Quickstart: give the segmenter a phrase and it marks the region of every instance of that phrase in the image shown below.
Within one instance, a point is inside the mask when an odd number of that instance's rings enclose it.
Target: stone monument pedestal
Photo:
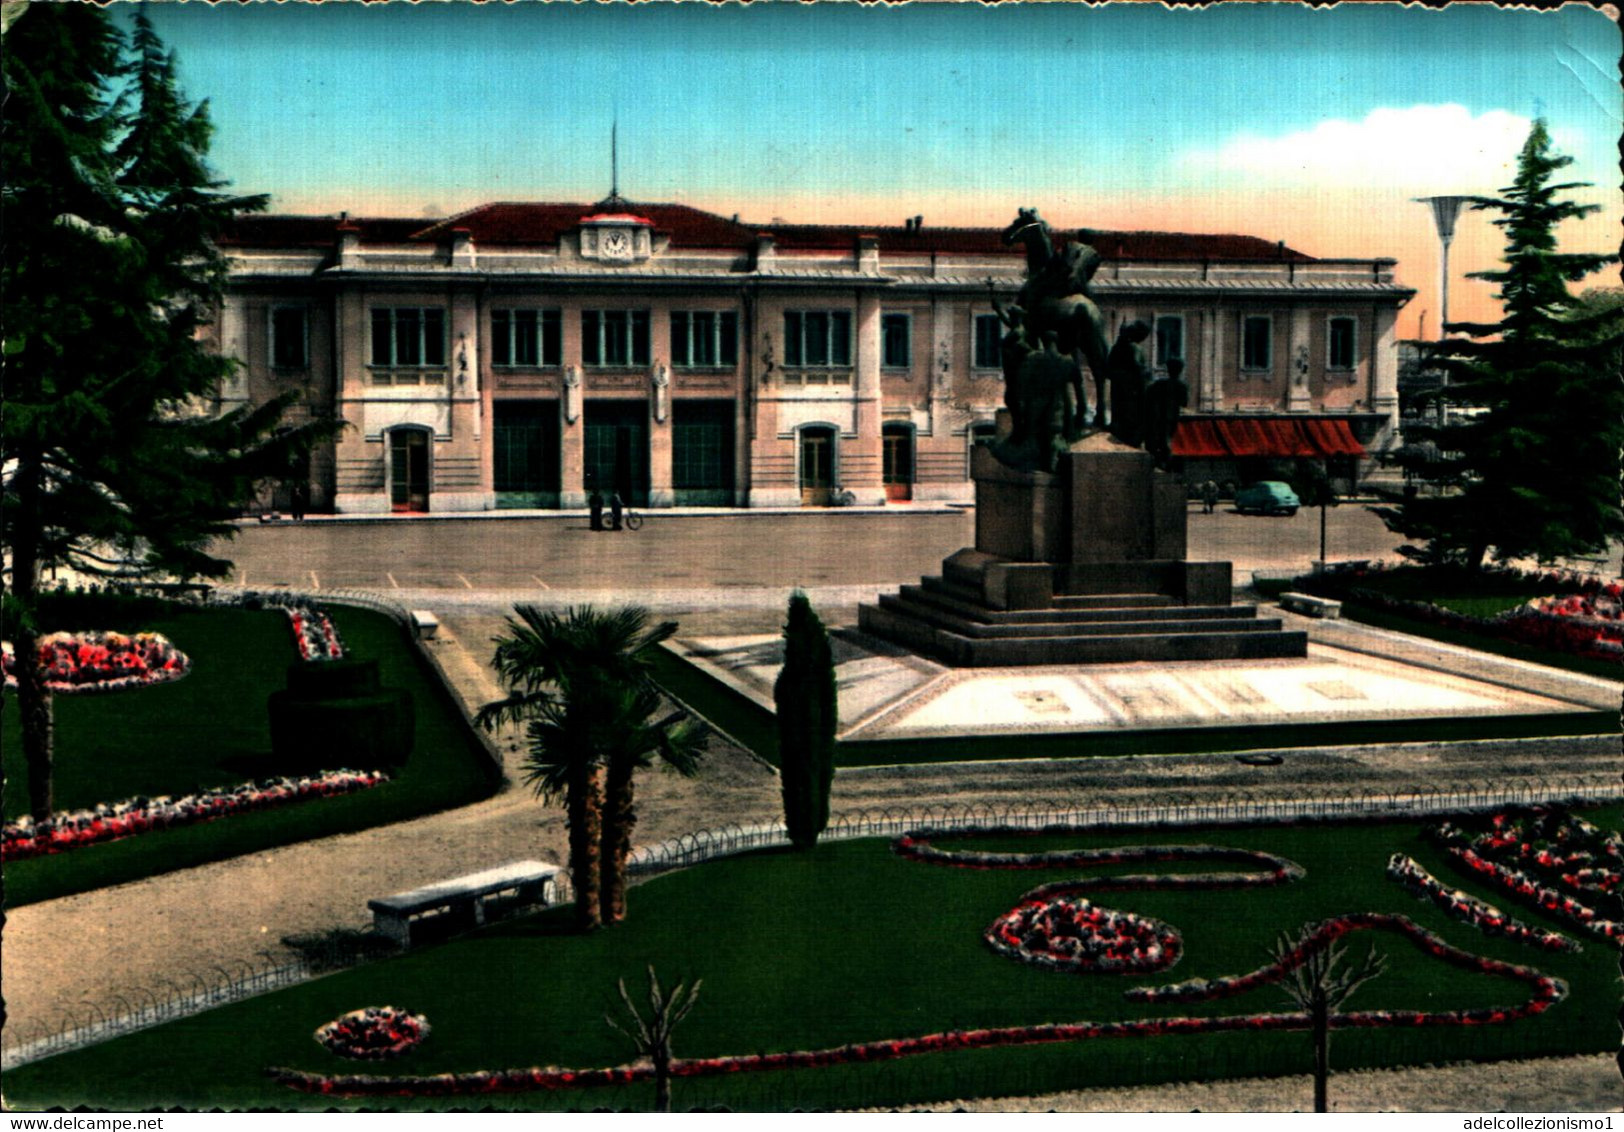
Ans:
[[[1230,562],[1190,562],[1186,555],[1187,493],[1178,477],[1157,470],[1150,455],[1099,432],[1072,445],[1054,474],[1016,471],[1001,464],[984,447],[974,451],[972,472],[977,488],[976,543],[944,560],[942,573],[859,609],[861,629],[953,665],[966,667],[1159,660],[1193,660],[1305,656],[1306,634],[1282,631],[1279,619],[1258,619],[1255,606],[1233,606]]]

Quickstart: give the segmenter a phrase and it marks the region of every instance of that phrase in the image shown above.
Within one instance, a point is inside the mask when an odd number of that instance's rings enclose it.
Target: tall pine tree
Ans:
[[[228,196],[205,164],[210,128],[205,106],[190,106],[177,87],[173,64],[143,11],[136,12],[130,50],[106,11],[86,4],[33,4],[6,28],[3,65],[6,111],[0,141],[0,219],[5,231],[0,277],[7,308],[4,336],[6,409],[0,421],[4,543],[10,559],[7,610],[18,657],[36,656],[39,630],[34,608],[43,570],[61,564],[90,575],[222,576],[230,563],[209,553],[210,543],[233,532],[232,521],[262,479],[283,475],[330,423],[278,429],[287,400],[221,414],[213,411],[215,393],[236,363],[213,354],[200,338],[216,312],[226,268],[213,239],[235,212],[263,208],[265,198]],[[18,665],[18,692],[31,814],[41,820],[52,812],[52,704],[33,664]]]
[[[1447,375],[1449,383],[1435,394],[1447,408],[1444,421],[1408,431],[1410,441],[1431,441],[1438,453],[1422,459],[1413,443],[1396,462],[1446,486],[1443,495],[1411,498],[1398,505],[1373,508],[1395,532],[1424,545],[1413,555],[1427,562],[1481,567],[1491,550],[1496,559],[1585,557],[1624,535],[1619,499],[1619,454],[1624,442],[1624,393],[1616,368],[1621,336],[1610,312],[1588,310],[1567,287],[1617,260],[1613,255],[1557,252],[1557,225],[1598,210],[1561,197],[1585,183],[1551,183],[1555,174],[1573,160],[1554,152],[1544,120],[1536,120],[1519,158],[1516,180],[1499,198],[1473,198],[1473,209],[1495,211],[1506,240],[1502,268],[1470,275],[1496,283],[1504,317],[1496,323],[1451,323],[1445,330],[1455,335],[1431,348],[1431,361]]]

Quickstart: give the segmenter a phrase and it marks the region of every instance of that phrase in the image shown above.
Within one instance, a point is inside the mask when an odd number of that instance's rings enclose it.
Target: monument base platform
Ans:
[[[1308,643],[1304,632],[1284,630],[1279,619],[1258,618],[1255,606],[1232,604],[1231,563],[1185,560],[1187,510],[1183,486],[1172,476],[1156,470],[1149,455],[1097,434],[1074,445],[1055,475],[1004,468],[983,448],[975,452],[977,548],[964,549],[944,560],[942,573],[858,609],[861,630],[957,668],[1188,660],[1199,661],[1304,657]]]

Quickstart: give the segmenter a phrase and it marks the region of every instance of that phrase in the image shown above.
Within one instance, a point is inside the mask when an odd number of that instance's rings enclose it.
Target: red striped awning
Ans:
[[[1173,455],[1186,458],[1224,458],[1228,457],[1317,458],[1342,455],[1364,456],[1364,448],[1353,435],[1346,419],[1244,418],[1179,420],[1172,442]]]

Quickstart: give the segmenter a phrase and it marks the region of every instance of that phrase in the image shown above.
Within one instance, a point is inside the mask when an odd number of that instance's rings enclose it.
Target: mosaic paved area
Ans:
[[[851,630],[835,630],[834,638],[841,713],[840,738],[870,740],[1018,732],[1031,733],[1259,725],[1574,711],[1596,705],[1589,681],[1541,680],[1541,692],[1526,691],[1517,671],[1508,667],[1502,680],[1474,678],[1446,670],[1313,642],[1305,659],[952,670]],[[781,640],[771,636],[681,639],[675,651],[761,704],[772,705],[772,685],[781,663]]]

